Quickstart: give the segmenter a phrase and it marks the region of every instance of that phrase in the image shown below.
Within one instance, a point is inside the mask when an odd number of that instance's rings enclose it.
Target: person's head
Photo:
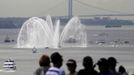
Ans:
[[[73,59],[69,59],[66,64],[69,71],[71,72],[75,72],[77,65],[75,60]]]
[[[93,61],[92,57],[88,56],[87,56],[83,58],[83,65],[86,69],[93,68]]]
[[[105,58],[100,58],[100,59],[97,63],[98,67],[100,72],[105,73],[109,72],[109,64],[107,59]]]
[[[120,66],[119,67],[119,71],[117,72],[120,72],[122,74],[126,72],[126,70],[122,65]]]
[[[61,53],[55,52],[51,55],[51,60],[54,66],[60,68],[62,65],[63,60],[61,55],[59,54]]]
[[[110,69],[112,70],[116,70],[115,69],[117,62],[116,58],[112,57],[109,57],[108,60]]]
[[[45,55],[43,55],[40,57],[39,64],[41,66],[50,66],[50,60],[49,56]]]

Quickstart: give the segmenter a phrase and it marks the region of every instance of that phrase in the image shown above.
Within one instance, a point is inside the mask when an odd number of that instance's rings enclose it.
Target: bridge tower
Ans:
[[[72,0],[68,0],[68,18],[72,18],[73,14],[72,13]]]

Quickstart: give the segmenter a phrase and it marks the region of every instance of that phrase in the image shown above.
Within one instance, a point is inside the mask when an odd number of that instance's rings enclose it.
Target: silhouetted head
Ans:
[[[122,65],[120,66],[119,67],[119,71],[117,72],[120,72],[122,74],[126,72],[126,70]]]
[[[108,60],[110,69],[115,70],[115,69],[117,62],[116,58],[112,57],[109,57]]]
[[[45,55],[43,55],[40,57],[39,64],[41,66],[50,66],[50,60],[49,56]]]
[[[57,52],[54,52],[51,56],[51,60],[55,67],[56,67],[60,68],[62,65],[63,60],[61,55]]]
[[[69,71],[71,72],[75,72],[77,65],[75,60],[73,59],[69,59],[66,64]]]
[[[88,56],[87,56],[83,58],[83,65],[86,69],[89,68],[87,69],[92,68],[93,68],[93,61],[92,57]]]
[[[100,58],[100,59],[97,63],[98,67],[100,71],[100,72],[104,73],[108,73],[109,71],[109,67],[108,60],[104,58]]]

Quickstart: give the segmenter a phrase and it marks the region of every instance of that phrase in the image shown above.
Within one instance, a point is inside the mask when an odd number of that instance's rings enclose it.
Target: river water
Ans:
[[[0,29],[0,75],[32,75],[34,71],[38,66],[38,61],[41,55],[43,54],[47,54],[50,56],[52,53],[57,51],[63,55],[64,62],[63,63],[63,67],[62,67],[67,73],[66,64],[65,66],[66,61],[70,58],[72,58],[76,60],[78,65],[77,66],[77,70],[83,68],[82,65],[82,61],[83,57],[88,55],[92,57],[94,60],[94,62],[96,62],[102,57],[107,57],[105,58],[112,56],[116,58],[119,63],[117,65],[117,70],[119,65],[124,65],[129,73],[130,74],[134,73],[134,37],[134,29],[129,28],[127,29],[124,28],[124,29],[117,28],[111,29],[95,28],[97,27],[89,28],[91,27],[87,28],[88,42],[88,47],[84,48],[69,48],[51,49],[38,49],[37,53],[32,53],[32,49],[24,48],[15,48],[17,36],[19,32],[20,29]],[[11,58],[15,60],[17,66],[17,70],[14,72],[4,72],[2,66],[3,66],[3,62],[7,59],[8,59]],[[15,40],[13,42],[7,43],[4,42],[5,37],[7,37],[8,36],[11,40]],[[113,42],[115,40],[119,40],[119,43],[116,45],[111,44],[112,40]],[[101,41],[99,40],[103,41],[107,42],[102,45],[99,44],[95,42],[97,41]],[[131,42],[130,43],[124,44],[125,39],[126,40]],[[97,66],[95,69],[98,70]]]

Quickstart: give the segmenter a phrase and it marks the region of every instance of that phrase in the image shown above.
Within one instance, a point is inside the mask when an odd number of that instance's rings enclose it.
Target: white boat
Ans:
[[[3,64],[4,71],[5,70],[16,70],[16,65],[14,61],[15,60],[8,59],[10,60],[6,60]]]

